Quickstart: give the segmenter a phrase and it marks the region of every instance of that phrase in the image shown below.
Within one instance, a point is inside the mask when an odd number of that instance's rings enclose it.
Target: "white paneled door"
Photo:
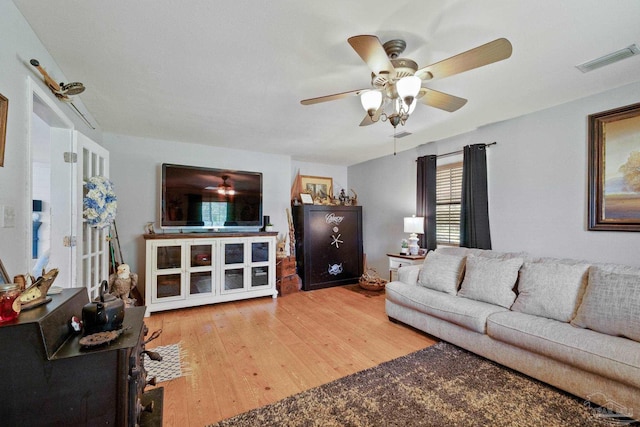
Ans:
[[[106,149],[77,131],[74,134],[74,145],[77,156],[77,193],[78,197],[77,206],[77,240],[76,244],[77,256],[77,276],[76,280],[77,286],[85,286],[89,294],[89,298],[93,300],[98,294],[101,281],[109,279],[109,242],[110,226],[100,229],[89,226],[83,216],[84,183],[93,176],[100,176],[109,177],[109,153]]]

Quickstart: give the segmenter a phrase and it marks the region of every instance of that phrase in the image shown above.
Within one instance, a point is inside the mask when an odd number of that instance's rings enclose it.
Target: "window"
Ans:
[[[460,219],[463,163],[461,162],[437,166],[436,183],[436,238],[438,244],[459,246],[460,242]]]
[[[228,202],[202,202],[202,207],[201,211],[202,217],[202,221],[204,221],[204,225],[210,227],[223,226],[227,220],[227,216]]]

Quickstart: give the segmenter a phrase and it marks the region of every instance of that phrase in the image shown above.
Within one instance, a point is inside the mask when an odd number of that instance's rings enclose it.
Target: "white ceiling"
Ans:
[[[419,104],[403,129],[413,135],[397,140],[399,151],[633,82],[640,81],[640,55],[584,75],[573,66],[640,41],[640,1],[636,0],[459,0],[369,1],[221,0],[13,0],[69,80],[83,82],[87,89],[79,97],[102,129],[107,132],[291,155],[294,160],[349,165],[393,153],[393,128],[388,122],[358,127],[365,114],[357,97],[302,107],[299,100],[368,87],[371,72],[347,42],[349,36],[375,33],[383,42],[393,38],[404,38],[408,44],[403,56],[416,60],[420,68],[500,37],[507,37],[513,45],[512,58],[425,85],[470,100],[463,108],[452,114]]]

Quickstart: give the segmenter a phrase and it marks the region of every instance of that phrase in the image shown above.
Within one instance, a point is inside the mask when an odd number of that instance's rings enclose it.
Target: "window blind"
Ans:
[[[458,162],[437,167],[436,180],[436,238],[438,244],[452,245],[459,246],[460,242],[460,212],[462,189],[462,172],[463,174],[462,162]]]

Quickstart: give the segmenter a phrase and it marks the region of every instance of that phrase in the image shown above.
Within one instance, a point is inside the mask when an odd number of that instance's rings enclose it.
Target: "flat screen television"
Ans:
[[[263,226],[262,203],[262,173],[170,164],[162,164],[160,224],[161,228],[174,228],[183,230],[206,231],[259,231]]]

